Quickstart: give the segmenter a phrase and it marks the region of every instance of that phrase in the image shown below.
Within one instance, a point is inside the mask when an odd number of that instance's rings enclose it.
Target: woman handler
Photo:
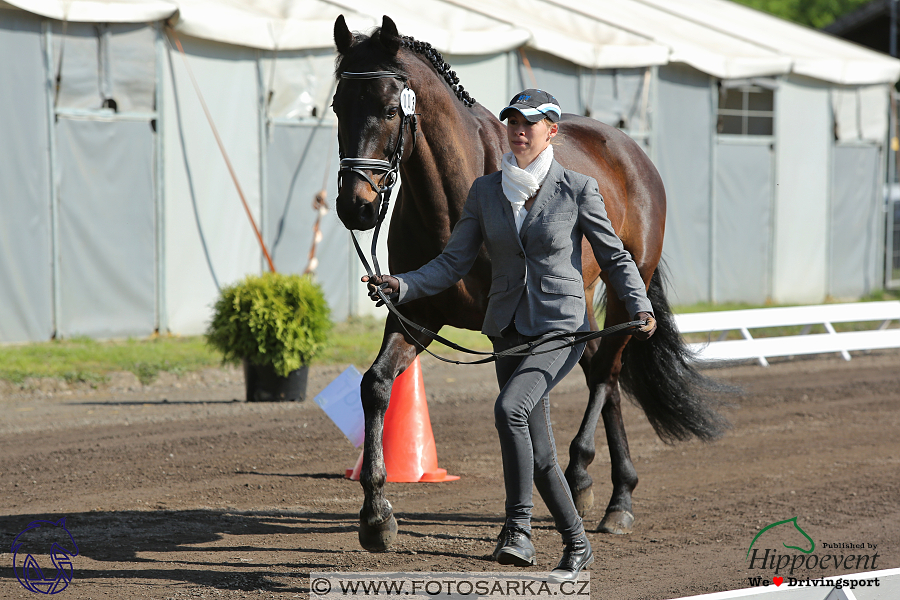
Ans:
[[[374,301],[378,287],[399,304],[443,291],[468,273],[483,242],[491,258],[492,280],[482,332],[490,338],[497,353],[553,332],[572,332],[589,330],[581,271],[581,239],[587,238],[611,285],[634,319],[649,322],[633,335],[639,339],[649,339],[656,327],[639,270],[611,226],[595,179],[563,168],[553,157],[552,139],[557,135],[561,110],[555,98],[543,90],[529,89],[517,94],[499,116],[506,121],[510,152],[503,156],[501,171],[474,180],[463,211],[442,254],[415,271],[396,275],[364,276]],[[531,566],[536,560],[531,538],[532,480],[551,513],[565,544],[562,558],[549,577],[556,581],[576,580],[579,572],[593,562],[593,553],[557,459],[549,414],[549,392],[577,363],[584,349],[584,343],[536,355],[497,358],[496,369],[500,393],[495,404],[495,422],[500,438],[506,496],[506,518],[493,557],[502,565]]]

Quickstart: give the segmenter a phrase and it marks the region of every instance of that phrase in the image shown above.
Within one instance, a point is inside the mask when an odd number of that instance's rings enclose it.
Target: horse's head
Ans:
[[[398,167],[402,152],[408,155],[412,147],[410,127],[404,131],[400,100],[401,93],[406,89],[408,76],[398,58],[402,40],[393,21],[385,15],[382,26],[369,37],[351,34],[343,16],[339,16],[335,22],[334,37],[339,55],[336,75],[338,82],[333,100],[333,109],[338,119],[338,137],[342,158],[384,161]],[[381,187],[390,184],[391,174],[384,169],[370,168],[365,164],[358,164],[355,170],[349,170],[343,165],[336,203],[337,215],[348,229],[368,230],[377,224],[380,197],[373,185]],[[405,148],[400,149],[401,136],[405,136]],[[381,74],[370,78],[365,74]]]

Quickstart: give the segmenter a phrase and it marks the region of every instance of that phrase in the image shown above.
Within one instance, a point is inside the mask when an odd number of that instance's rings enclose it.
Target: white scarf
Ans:
[[[552,144],[543,151],[524,169],[519,168],[514,155],[510,152],[503,155],[501,163],[502,179],[502,187],[504,194],[512,206],[517,232],[520,230],[527,213],[524,207],[525,202],[537,192],[546,176],[553,160],[553,149]]]

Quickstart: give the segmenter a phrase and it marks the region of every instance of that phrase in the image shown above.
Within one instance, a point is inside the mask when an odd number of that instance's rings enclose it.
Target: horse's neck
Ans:
[[[501,156],[502,131],[493,116],[479,105],[470,108],[463,105],[451,96],[450,101],[459,106],[439,106],[426,113],[424,107],[418,143],[413,154],[404,166],[403,173],[404,198],[415,204],[415,213],[421,214],[425,211],[433,215],[447,215],[451,225],[459,218],[469,189],[475,178],[498,170]]]

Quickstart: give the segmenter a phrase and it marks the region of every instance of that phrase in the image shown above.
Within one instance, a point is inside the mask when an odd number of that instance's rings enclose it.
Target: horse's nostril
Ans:
[[[359,208],[359,216],[361,220],[366,221],[370,219],[374,216],[375,212],[374,203],[368,202],[363,202]]]

